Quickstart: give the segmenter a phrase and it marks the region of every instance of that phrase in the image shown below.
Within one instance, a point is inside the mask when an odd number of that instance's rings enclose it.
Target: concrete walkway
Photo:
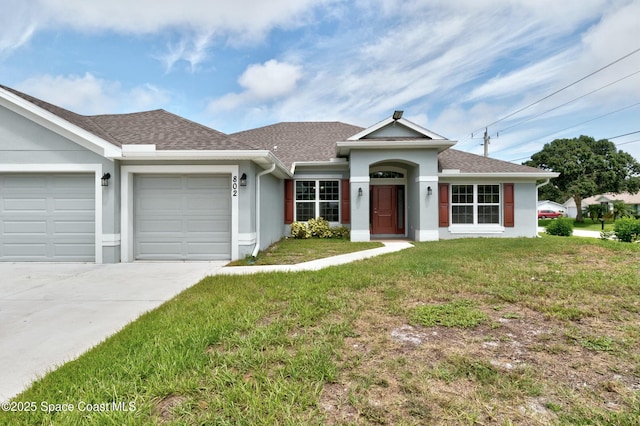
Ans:
[[[234,275],[238,275],[253,274],[263,272],[285,272],[308,271],[313,271],[332,266],[344,264],[384,254],[398,251],[413,247],[412,244],[406,241],[381,241],[385,246],[377,248],[324,258],[293,265],[275,265],[253,266],[233,266],[225,267],[219,270],[217,274]]]

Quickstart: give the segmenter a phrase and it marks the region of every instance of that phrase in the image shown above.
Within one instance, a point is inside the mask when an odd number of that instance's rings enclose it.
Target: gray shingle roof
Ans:
[[[318,161],[327,161],[336,156],[336,143],[356,134],[364,129],[360,127],[340,122],[284,122],[232,134],[230,135],[271,151],[290,169],[293,162]]]
[[[121,146],[125,144],[155,144],[157,150],[250,150],[258,148],[244,141],[229,136],[223,133],[173,114],[161,109],[136,113],[86,116],[75,113],[5,86],[0,87],[57,116],[117,146]]]
[[[289,170],[294,162],[328,161],[336,156],[336,142],[343,141],[364,130],[364,128],[340,122],[284,122],[228,135],[160,109],[151,111],[126,114],[84,116],[46,102],[5,86],[0,85],[4,89],[117,146],[128,144],[155,144],[157,150],[268,150],[278,157]],[[481,156],[449,148],[438,155],[439,173],[444,169],[456,169],[463,173],[541,173],[539,169]],[[408,140],[414,138],[395,138],[399,140]]]
[[[544,171],[531,167],[512,163],[449,148],[438,155],[438,170],[440,173],[444,169],[449,169],[460,170],[461,173],[539,173]]]

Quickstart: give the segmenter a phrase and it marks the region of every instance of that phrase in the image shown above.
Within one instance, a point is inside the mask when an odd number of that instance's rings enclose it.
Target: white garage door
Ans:
[[[134,257],[138,260],[225,260],[231,258],[231,216],[230,177],[226,175],[155,175],[141,174],[134,177]]]
[[[0,261],[74,261],[91,262],[95,261],[95,191],[94,176],[89,174],[0,174]]]

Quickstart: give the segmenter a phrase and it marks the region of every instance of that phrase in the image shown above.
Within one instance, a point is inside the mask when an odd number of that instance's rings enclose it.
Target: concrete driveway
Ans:
[[[0,401],[5,401],[22,391],[35,379],[65,362],[74,359],[144,313],[155,308],[208,275],[215,274],[226,262],[138,262],[106,265],[84,264],[22,263],[0,263]]]

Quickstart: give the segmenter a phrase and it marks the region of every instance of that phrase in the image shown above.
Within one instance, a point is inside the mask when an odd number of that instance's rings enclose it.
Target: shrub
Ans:
[[[291,236],[296,239],[307,239],[311,237],[311,233],[306,223],[302,222],[293,222],[291,225]]]
[[[341,239],[349,239],[350,237],[350,230],[348,227],[344,226],[339,226],[331,228],[332,237],[334,238]]]
[[[640,239],[640,220],[635,219],[631,218],[623,218],[617,220],[614,225],[614,231],[616,236],[620,241],[627,242],[632,242]]]
[[[550,235],[563,236],[571,236],[573,232],[573,220],[569,218],[559,218],[549,224],[546,228],[546,233]]]
[[[329,221],[321,217],[314,219],[309,219],[307,223],[311,236],[321,238],[332,238],[332,233],[330,227]]]

